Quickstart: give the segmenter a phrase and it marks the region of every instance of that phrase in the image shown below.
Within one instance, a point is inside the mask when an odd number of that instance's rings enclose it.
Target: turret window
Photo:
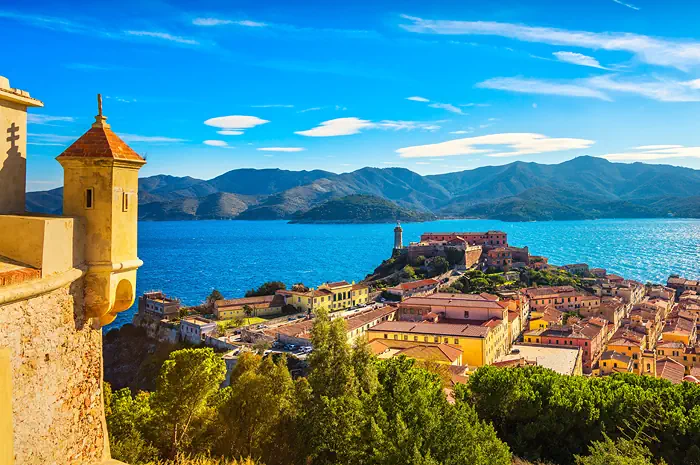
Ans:
[[[122,202],[123,212],[127,212],[129,211],[130,203],[130,197],[131,197],[130,193],[124,192],[123,193],[122,198]]]
[[[92,188],[87,188],[85,192],[85,208],[88,209],[93,209],[94,207],[94,189]]]

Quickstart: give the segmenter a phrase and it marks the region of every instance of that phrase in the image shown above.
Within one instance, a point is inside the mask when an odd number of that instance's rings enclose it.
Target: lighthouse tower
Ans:
[[[397,226],[394,229],[394,250],[399,250],[403,249],[403,240],[402,236],[403,230],[400,224],[400,222],[397,222]]]

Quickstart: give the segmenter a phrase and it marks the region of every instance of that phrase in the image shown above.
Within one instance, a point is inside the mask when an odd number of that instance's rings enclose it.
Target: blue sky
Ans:
[[[700,16],[700,2],[595,0],[573,2],[551,1],[413,1],[297,2],[293,1],[159,2],[144,0],[110,5],[103,2],[17,2],[0,6],[0,42],[8,45],[0,74],[45,103],[45,108],[31,110],[29,127],[28,190],[41,190],[61,185],[63,173],[54,158],[89,127],[96,112],[95,93],[103,93],[105,113],[114,130],[140,153],[149,156],[142,176],[162,173],[209,178],[235,168],[323,169],[340,173],[368,166],[401,166],[426,175],[522,160],[555,163],[586,154],[627,162],[642,161],[700,168],[700,34],[693,18]]]

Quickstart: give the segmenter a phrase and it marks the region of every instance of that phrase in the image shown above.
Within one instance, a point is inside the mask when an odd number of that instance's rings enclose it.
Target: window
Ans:
[[[94,207],[94,189],[92,188],[87,188],[85,192],[85,208],[88,209],[93,209]]]
[[[416,343],[418,340],[418,336],[414,336],[414,339],[413,339]]]
[[[464,311],[464,319],[468,319],[470,314],[469,311]]]
[[[454,344],[459,344],[459,339],[454,338],[456,339],[454,339]]]
[[[403,338],[404,341],[407,341],[408,339],[408,335],[404,335]]]
[[[398,335],[394,335],[394,340],[398,340]]]
[[[388,339],[388,334],[385,333],[384,335],[384,339]]]
[[[428,336],[424,336],[424,342],[428,342],[429,340]]]
[[[123,212],[128,212],[129,210],[130,200],[131,194],[126,192],[123,192],[122,197],[122,208]]]
[[[439,343],[439,337],[437,336],[434,337],[434,342],[437,343]]]

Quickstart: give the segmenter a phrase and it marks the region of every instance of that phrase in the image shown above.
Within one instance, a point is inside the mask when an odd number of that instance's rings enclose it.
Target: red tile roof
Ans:
[[[122,140],[108,127],[93,126],[84,134],[63,152],[57,159],[59,161],[66,158],[104,158],[133,161],[145,163],[145,160],[132,149]]]
[[[685,368],[681,363],[669,358],[664,358],[656,361],[656,373],[657,377],[666,379],[675,384],[680,384],[683,380]]]
[[[436,285],[440,283],[434,279],[425,279],[423,280],[414,281],[398,284],[400,285],[395,286],[395,289],[410,290],[425,286]]]
[[[381,323],[369,329],[369,331],[386,332],[399,332],[432,335],[440,335],[470,337],[486,337],[490,330],[490,327],[482,326],[423,322],[417,323],[406,321],[393,321]]]

